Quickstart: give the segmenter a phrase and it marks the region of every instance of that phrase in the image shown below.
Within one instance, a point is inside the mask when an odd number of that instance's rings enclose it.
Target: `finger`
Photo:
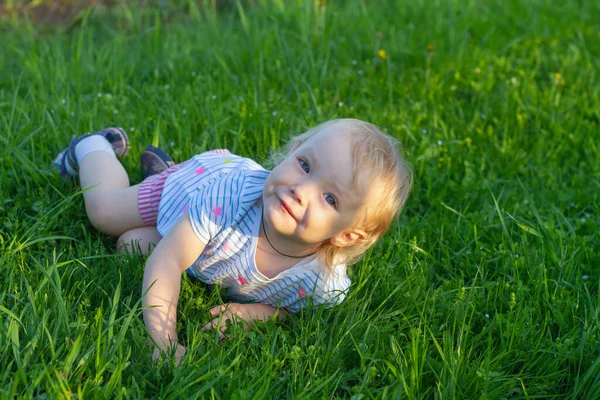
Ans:
[[[231,315],[228,312],[227,318],[223,318],[220,325],[219,330],[219,338],[222,340],[227,339],[231,337],[231,335],[229,334],[224,333],[227,329],[227,322],[228,320],[232,322],[234,321]]]
[[[225,324],[227,320],[231,318],[231,314],[230,313],[225,306],[217,306],[210,309],[211,313],[215,318],[205,324],[201,330],[207,330],[216,328],[220,326],[221,328]],[[213,312],[216,308],[218,310]]]
[[[217,317],[210,321],[201,328],[202,331],[212,330],[213,329],[218,328],[218,334],[220,339],[223,339],[228,336],[223,333],[223,331],[227,328],[226,323],[227,317],[226,319],[224,314],[223,317]]]
[[[161,356],[161,352],[159,348],[155,347],[153,350],[153,358],[156,362],[160,360]]]
[[[202,330],[208,330],[216,328],[217,324],[218,318],[214,318],[216,319],[213,319],[204,325],[201,329]]]
[[[220,316],[219,315],[227,310],[227,306],[225,305],[219,305],[210,309],[209,313],[214,317]]]

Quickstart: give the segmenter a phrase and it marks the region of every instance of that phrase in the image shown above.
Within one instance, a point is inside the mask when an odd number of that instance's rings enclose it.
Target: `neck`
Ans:
[[[304,249],[298,251],[289,249],[284,246],[280,246],[276,243],[274,243],[273,236],[277,235],[272,235],[269,237],[264,219],[264,211],[261,215],[261,222],[262,232],[269,247],[273,252],[278,254],[282,256],[294,259],[300,259],[312,256],[317,252]],[[310,252],[307,255],[306,252]]]

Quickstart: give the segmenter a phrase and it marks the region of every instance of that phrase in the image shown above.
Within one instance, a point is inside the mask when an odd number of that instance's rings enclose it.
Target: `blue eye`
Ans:
[[[337,202],[334,196],[330,195],[331,194],[327,194],[326,193],[325,198],[327,202],[327,203],[333,206],[334,206],[338,203]]]
[[[307,162],[301,159],[299,159],[299,163],[302,169],[303,169],[305,173],[309,173],[310,169]]]

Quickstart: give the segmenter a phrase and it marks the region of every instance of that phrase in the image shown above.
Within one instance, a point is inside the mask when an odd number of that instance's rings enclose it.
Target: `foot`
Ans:
[[[141,162],[143,177],[145,179],[150,176],[158,174],[175,165],[175,162],[163,151],[155,147],[148,145],[144,151],[141,156]]]
[[[54,167],[59,171],[61,178],[76,177],[78,174],[79,167],[77,159],[75,155],[75,148],[78,143],[87,138],[93,135],[100,135],[106,138],[111,145],[116,155],[123,158],[129,151],[129,140],[125,131],[121,128],[108,128],[98,132],[84,135],[79,137],[73,136],[68,147],[59,153],[53,161]]]

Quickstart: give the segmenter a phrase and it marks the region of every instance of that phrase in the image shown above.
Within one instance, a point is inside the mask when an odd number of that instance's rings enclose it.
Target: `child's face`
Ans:
[[[266,181],[263,196],[265,227],[269,233],[270,238],[274,234],[279,236],[280,243],[286,244],[289,249],[309,248],[328,240],[339,246],[347,245],[346,240],[358,239],[362,233],[349,228],[357,219],[364,195],[354,184],[354,174],[351,148],[352,144],[351,136],[333,127],[312,137],[280,163],[269,175]],[[365,174],[360,174],[359,181],[369,179]],[[340,235],[344,241],[339,243]]]

